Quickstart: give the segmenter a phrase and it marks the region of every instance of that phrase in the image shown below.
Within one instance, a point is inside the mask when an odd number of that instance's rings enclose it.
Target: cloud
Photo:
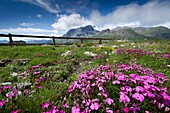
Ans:
[[[37,14],[37,18],[42,18],[42,15],[41,14]]]
[[[54,0],[16,0],[19,1],[24,2],[36,5],[48,11],[48,12],[55,13],[59,13],[60,11],[59,5],[54,2],[52,1]],[[54,4],[56,5],[53,5]]]
[[[164,2],[156,1],[152,1],[143,5],[139,5],[135,3],[134,3],[127,5],[117,7],[114,11],[107,14],[108,15],[103,16],[99,11],[95,10],[91,13],[90,17],[90,21],[92,21],[95,26],[97,26],[98,29],[102,29],[107,27],[112,28],[124,26],[155,26],[162,25],[166,26],[170,28],[169,24],[170,22],[170,14],[169,16],[170,8],[170,1],[162,1]]]
[[[170,8],[170,1],[161,1],[163,2],[157,1],[151,1],[147,3],[142,5],[138,5],[137,3],[133,3],[128,5],[119,6],[114,10],[111,12],[103,16],[98,10],[93,10],[87,19],[79,14],[74,13],[69,15],[57,15],[57,19],[58,18],[55,23],[52,24],[52,26],[55,30],[56,33],[61,35],[65,33],[70,29],[88,25],[92,25],[96,26],[95,29],[99,30],[108,29],[106,28],[112,29],[118,27],[129,26],[134,27],[138,27],[142,26],[147,27],[159,26],[161,25],[170,28],[170,14],[169,16]]]
[[[0,32],[3,33],[12,33],[16,34],[14,33],[19,34],[45,34],[43,35],[47,34],[48,35],[54,33],[53,30],[48,30],[36,28],[11,28],[7,29],[0,29]]]
[[[79,27],[88,25],[93,24],[92,22],[86,19],[82,16],[79,15],[81,14],[72,14],[68,15],[60,15],[58,19],[55,23],[52,24],[52,26],[55,30],[56,34],[60,34],[60,35],[64,33],[70,29]]]
[[[24,35],[22,34],[29,35],[44,36],[57,36],[54,32],[53,30],[49,30],[36,28],[11,28],[7,29],[0,29],[0,33],[5,34],[11,33],[12,34],[19,34]],[[43,38],[24,38],[16,37],[12,39],[17,40],[30,40],[35,39],[36,40],[40,40]],[[8,38],[6,37],[1,37],[0,40],[8,40]]]
[[[99,4],[98,0],[13,0],[16,1],[23,2],[35,5],[40,7],[48,11],[49,12],[58,14],[56,13],[65,13],[69,14],[74,13],[84,13],[86,14],[90,13],[93,9],[95,9],[99,7]]]
[[[20,26],[29,27],[36,25],[33,23],[28,23],[22,22],[24,23],[20,23]]]

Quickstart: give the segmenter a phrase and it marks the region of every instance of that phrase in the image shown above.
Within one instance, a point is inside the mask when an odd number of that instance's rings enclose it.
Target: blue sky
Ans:
[[[0,0],[0,33],[6,33],[25,34],[48,35],[53,35],[57,36],[62,35],[70,29],[91,24],[98,30],[100,30],[108,28],[112,29],[118,27],[129,26],[133,27],[146,26],[144,27],[157,26],[162,25],[170,28],[170,14],[169,16],[170,8],[170,0]]]

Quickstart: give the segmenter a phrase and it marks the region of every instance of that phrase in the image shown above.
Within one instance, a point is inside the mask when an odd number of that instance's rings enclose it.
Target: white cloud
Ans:
[[[57,15],[57,19],[58,18],[55,23],[52,24],[52,26],[55,30],[56,34],[58,34],[62,35],[68,31],[70,29],[88,25],[92,25],[96,26],[95,29],[99,30],[108,29],[106,28],[112,29],[118,27],[128,26],[135,27],[144,26],[149,27],[154,26],[158,26],[162,25],[170,28],[170,14],[169,16],[170,8],[170,1],[161,1],[163,2],[157,1],[152,1],[143,5],[139,5],[135,3],[134,3],[127,5],[117,7],[116,9],[109,13],[103,16],[98,10],[96,10],[92,11],[89,17],[89,19],[87,19],[79,14],[75,14],[75,13],[68,15]]]
[[[100,12],[96,10],[91,13],[90,18],[90,19],[96,27],[96,28],[101,29],[108,27],[111,28],[119,27],[124,26],[154,26],[163,25],[167,27],[170,27],[169,22],[170,24],[170,14],[169,16],[170,8],[170,1],[165,1],[161,2],[157,1],[151,1],[153,2],[149,2],[143,5],[139,5],[135,3],[130,4],[128,5],[116,7],[118,8],[112,12],[108,13],[106,16],[102,16]]]
[[[55,23],[52,24],[52,26],[55,30],[56,34],[60,34],[61,35],[70,29],[79,27],[84,26],[91,24],[91,25],[93,24],[92,21],[90,21],[81,16],[79,15],[81,14],[74,14],[73,12],[73,14],[66,16],[68,15],[60,15],[58,19]]]
[[[37,14],[37,18],[42,18],[42,15],[41,14]]]
[[[34,34],[47,34],[47,35],[55,32],[52,31],[54,30],[48,30],[36,28],[11,28],[7,29],[0,29],[0,32],[3,33],[12,33],[16,34],[14,33],[19,34],[31,34],[29,33]]]
[[[54,7],[52,0],[17,0],[19,1],[28,3],[36,5],[40,7],[41,7],[49,12],[53,13],[57,13],[60,12],[60,9],[58,5],[56,3]]]
[[[22,34],[29,35],[44,36],[57,36],[54,32],[53,30],[48,30],[36,28],[11,28],[7,29],[0,29],[0,33],[7,34],[9,33],[14,34],[19,34],[24,35]],[[31,39],[39,40],[43,38],[22,38],[16,37],[12,39],[17,40],[33,40]],[[8,38],[3,37],[1,38],[0,39],[1,40],[5,40],[3,39],[8,40]]]
[[[20,26],[28,27],[36,25],[33,23],[28,23],[22,22],[24,23],[20,23]]]

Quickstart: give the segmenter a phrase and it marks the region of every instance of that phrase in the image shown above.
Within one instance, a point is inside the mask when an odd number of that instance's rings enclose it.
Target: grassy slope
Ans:
[[[79,74],[94,67],[98,66],[102,64],[105,65],[109,64],[130,63],[142,64],[144,67],[148,67],[153,69],[157,72],[161,72],[167,75],[170,80],[170,71],[168,65],[170,65],[170,60],[162,58],[159,55],[169,53],[170,49],[170,41],[160,41],[155,43],[151,42],[111,42],[107,43],[108,47],[115,50],[120,47],[121,48],[139,48],[146,51],[153,51],[155,55],[159,56],[161,58],[157,59],[153,56],[146,55],[137,57],[132,55],[129,56],[125,54],[121,55],[117,54],[105,54],[105,51],[109,53],[110,49],[105,49],[100,50],[98,46],[91,44],[87,43],[83,45],[62,46],[58,47],[48,46],[45,47],[41,46],[29,46],[23,47],[17,46],[12,48],[8,47],[0,47],[0,60],[5,59],[10,59],[14,61],[12,64],[9,64],[5,67],[0,67],[0,83],[10,81],[14,83],[23,82],[24,79],[9,76],[14,72],[21,73],[28,69],[32,66],[38,64],[43,64],[42,72],[48,71],[50,74],[49,81],[43,84],[43,88],[34,93],[34,98],[28,98],[22,95],[17,101],[16,107],[22,108],[25,112],[31,112],[28,110],[39,112],[41,111],[39,104],[45,101],[50,100],[59,100],[65,93],[70,83],[76,79]],[[97,59],[93,59],[92,57],[84,55],[84,51],[89,51],[95,53],[102,56],[101,58]],[[23,59],[24,57],[31,60],[25,65],[20,66],[16,61],[18,59]],[[71,56],[62,57],[61,54],[69,50],[73,51]],[[1,112],[10,111],[10,109],[6,109]],[[170,82],[167,82],[166,86],[170,86]],[[112,48],[113,45],[118,47]],[[2,98],[0,95],[0,101]],[[27,100],[27,103],[24,101]],[[27,79],[30,80],[32,79]]]

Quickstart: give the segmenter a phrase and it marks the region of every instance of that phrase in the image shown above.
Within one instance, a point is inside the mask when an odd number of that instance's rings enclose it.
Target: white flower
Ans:
[[[1,83],[1,85],[11,85],[13,83],[11,82],[3,82],[5,83]]]
[[[116,47],[120,47],[116,45],[111,46],[114,48]]]
[[[106,50],[104,53],[107,54]]]
[[[116,62],[116,60],[113,60],[113,62]]]
[[[120,46],[122,47],[126,45],[122,44]]]
[[[72,55],[72,52],[70,51],[68,51],[64,53],[60,56],[65,56]]]
[[[99,45],[99,49],[100,48],[104,45]]]
[[[20,91],[18,91],[16,95],[17,96],[22,95],[22,92]]]
[[[89,64],[94,62],[91,61],[88,62]]]
[[[87,51],[83,53],[86,55],[91,56],[93,57],[98,55],[97,54]]]
[[[25,82],[23,83],[17,84],[17,87],[20,88],[27,86],[29,86],[33,83],[29,82]]]
[[[167,67],[170,67],[170,65],[167,65]]]
[[[92,48],[96,48],[93,46],[89,47]]]
[[[16,76],[19,75],[15,72],[14,72],[10,75],[12,76]]]
[[[134,45],[136,43],[131,43],[131,45]]]

